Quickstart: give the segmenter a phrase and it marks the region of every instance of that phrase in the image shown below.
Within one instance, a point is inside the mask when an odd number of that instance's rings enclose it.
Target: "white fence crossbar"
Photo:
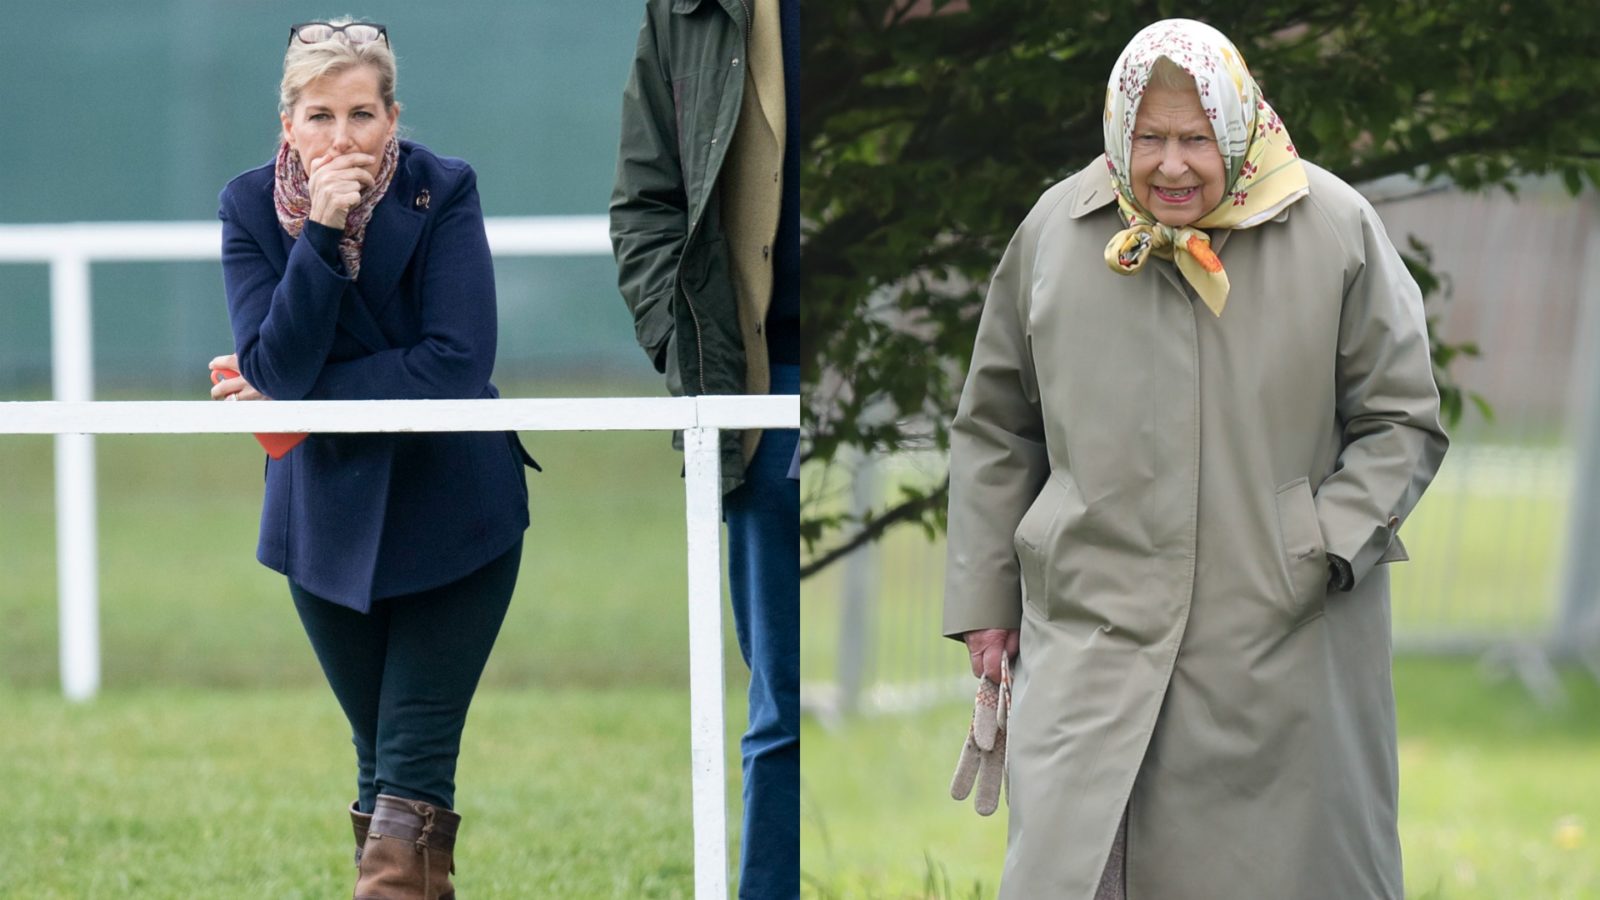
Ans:
[[[216,260],[220,254],[220,225],[211,222],[0,225],[0,263],[50,263],[53,402],[0,402],[0,434],[55,434],[57,540],[63,691],[74,701],[92,698],[100,687],[94,434],[171,434],[269,432],[371,433],[470,431],[684,430],[685,442],[692,789],[696,898],[726,898],[727,876],[720,530],[721,508],[719,437],[723,429],[799,427],[798,396],[766,396],[258,402],[162,401],[93,402],[90,263],[97,261]],[[491,218],[485,224],[494,255],[573,256],[611,253],[604,216]]]

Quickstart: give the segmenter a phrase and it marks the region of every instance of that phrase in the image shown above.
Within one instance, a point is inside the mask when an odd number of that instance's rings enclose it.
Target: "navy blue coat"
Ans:
[[[273,201],[274,167],[268,164],[235,177],[220,193],[224,280],[241,375],[273,399],[462,399],[498,397],[489,379],[495,358],[497,331],[494,280],[473,170],[461,160],[438,157],[420,145],[402,140],[397,172],[368,224],[358,280],[326,261],[338,233],[311,222],[298,241],[279,226]],[[431,434],[316,434],[278,461],[268,460],[258,559],[312,593],[364,612],[375,599],[424,590],[461,578],[507,551],[529,524],[523,464],[534,465],[512,432]]]

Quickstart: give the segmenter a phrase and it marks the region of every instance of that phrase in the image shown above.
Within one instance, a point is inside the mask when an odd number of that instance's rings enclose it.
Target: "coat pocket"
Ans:
[[[668,391],[670,395],[676,397],[684,395],[684,390],[681,365],[679,358],[678,332],[675,327],[668,335],[665,351],[665,365],[664,372]]]
[[[1045,564],[1044,556],[1050,543],[1049,538],[1055,529],[1068,488],[1057,474],[1052,473],[1025,513],[1014,532],[1013,545],[1019,561],[1024,604],[1030,604],[1041,614],[1047,615],[1051,605],[1046,575],[1050,567]]]
[[[1281,555],[1287,572],[1290,594],[1284,604],[1292,622],[1299,622],[1321,613],[1326,597],[1329,570],[1325,546],[1308,478],[1301,477],[1277,489],[1275,498],[1279,530]]]
[[[720,229],[720,221],[702,224],[705,237],[686,248],[682,263],[682,303],[675,305],[675,350],[680,368],[678,378],[687,394],[737,394],[745,392],[747,374],[739,311],[727,241]]]

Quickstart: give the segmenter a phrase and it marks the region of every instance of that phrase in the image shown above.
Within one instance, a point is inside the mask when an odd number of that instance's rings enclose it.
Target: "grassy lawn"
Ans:
[[[108,436],[97,439],[103,695],[78,706],[60,699],[57,666],[52,445],[50,437],[0,437],[0,776],[16,829],[0,846],[0,895],[23,897],[346,897],[353,880],[346,806],[354,791],[354,761],[347,728],[306,642],[281,577],[254,561],[263,454],[247,436]],[[518,589],[468,726],[457,782],[462,825],[457,881],[465,896],[667,898],[693,895],[689,786],[685,534],[681,461],[665,433],[524,434],[544,473],[529,472],[532,517]],[[737,838],[737,734],[743,730],[744,671],[731,637],[727,640],[730,837]]]
[[[1569,678],[1570,704],[1551,713],[1535,709],[1517,683],[1487,682],[1470,662],[1404,659],[1396,664],[1401,770],[1401,833],[1409,896],[1442,900],[1600,899],[1600,685],[1576,675]],[[854,720],[831,731],[808,719],[803,727],[802,812],[803,894],[815,898],[993,898],[1006,845],[1004,808],[992,818],[978,818],[969,804],[949,800],[948,784],[971,711],[970,704],[946,704],[911,715]]]
[[[327,691],[311,687],[247,691],[185,688],[109,692],[89,706],[65,705],[52,692],[0,690],[8,721],[0,771],[13,821],[28,823],[0,844],[0,870],[6,877],[5,896],[54,898],[345,897],[354,883],[349,822],[343,810],[354,790],[347,727]],[[686,694],[665,687],[483,691],[475,702],[458,770],[458,805],[463,816],[457,858],[457,884],[464,896],[671,898],[693,896]]]

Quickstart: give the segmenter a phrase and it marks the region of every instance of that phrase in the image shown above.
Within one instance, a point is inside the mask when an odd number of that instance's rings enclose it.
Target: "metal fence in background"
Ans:
[[[1402,531],[1412,561],[1391,567],[1395,647],[1399,653],[1477,654],[1515,674],[1545,703],[1561,698],[1554,660],[1579,659],[1600,678],[1600,389],[1600,202],[1592,192],[1576,200],[1543,184],[1527,184],[1517,198],[1422,189],[1407,180],[1366,186],[1395,244],[1406,250],[1413,236],[1429,247],[1435,270],[1446,276],[1446,292],[1430,299],[1429,314],[1446,342],[1476,342],[1482,355],[1462,358],[1450,368],[1454,378],[1493,407],[1488,420],[1469,404],[1440,473]],[[805,582],[802,703],[825,720],[856,713],[892,712],[971,693],[971,676],[963,647],[940,636],[944,545],[914,529],[900,529]],[[902,483],[932,484],[943,476],[944,458],[935,453],[846,461],[825,475],[848,485],[852,508],[883,507]]]

